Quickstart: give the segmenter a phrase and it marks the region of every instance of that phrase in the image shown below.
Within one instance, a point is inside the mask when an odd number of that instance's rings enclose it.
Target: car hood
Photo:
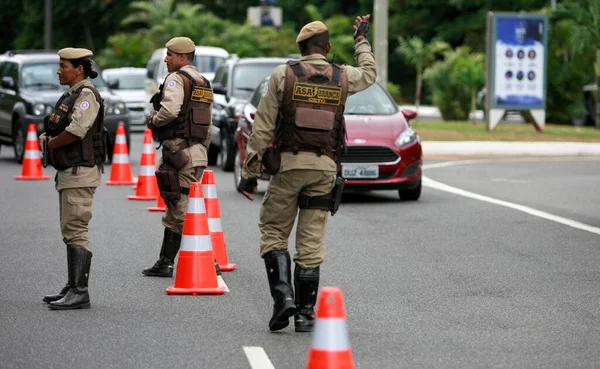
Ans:
[[[388,141],[393,143],[400,133],[405,130],[408,126],[404,117],[401,112],[390,115],[345,115],[346,128],[349,143],[360,143],[365,144],[374,143],[372,144]]]
[[[23,89],[21,93],[28,98],[27,100],[31,101],[35,104],[41,103],[48,104],[54,106],[59,99],[66,90],[58,90],[54,89],[50,90],[38,89]]]
[[[145,90],[112,90],[115,95],[119,97],[122,101],[127,103],[136,102],[144,102],[145,100]]]

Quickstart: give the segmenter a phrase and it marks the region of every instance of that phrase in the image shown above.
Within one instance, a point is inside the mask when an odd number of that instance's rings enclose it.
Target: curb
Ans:
[[[423,156],[427,158],[444,157],[455,157],[459,158],[466,157],[521,157],[525,156],[529,157],[568,156],[600,156],[600,143],[578,142],[523,142],[471,141],[422,141]]]

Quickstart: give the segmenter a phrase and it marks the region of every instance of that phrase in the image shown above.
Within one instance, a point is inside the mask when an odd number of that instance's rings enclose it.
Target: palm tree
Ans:
[[[554,19],[571,19],[574,23],[573,31],[571,36],[575,51],[580,52],[591,46],[595,48],[596,52],[596,58],[594,66],[594,70],[597,88],[596,95],[596,110],[595,125],[597,129],[600,129],[600,0],[570,0],[559,3],[551,14]]]
[[[121,23],[124,25],[129,25],[141,23],[145,25],[147,31],[152,29],[156,25],[162,24],[164,20],[170,17],[173,12],[175,1],[173,0],[151,0],[149,1],[135,1],[130,4],[131,14],[124,18]]]
[[[395,51],[404,57],[408,63],[415,66],[417,75],[416,84],[415,102],[417,113],[417,120],[419,109],[423,78],[423,72],[425,68],[432,64],[435,60],[437,55],[442,53],[450,49],[450,47],[447,43],[437,39],[433,39],[430,43],[426,43],[420,38],[415,36],[407,39],[401,36],[398,37],[399,45]]]
[[[485,85],[485,58],[483,54],[478,53],[477,53],[459,57],[454,67],[454,74],[457,81],[459,83],[469,90],[471,99],[471,108],[470,112],[472,116],[472,122],[475,123],[475,118],[474,114],[476,110],[476,101],[477,91]]]

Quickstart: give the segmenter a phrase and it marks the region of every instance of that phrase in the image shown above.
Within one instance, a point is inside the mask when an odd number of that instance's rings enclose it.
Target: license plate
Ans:
[[[371,179],[375,179],[379,177],[379,169],[377,165],[373,166],[342,166],[342,177],[350,179],[350,178]]]

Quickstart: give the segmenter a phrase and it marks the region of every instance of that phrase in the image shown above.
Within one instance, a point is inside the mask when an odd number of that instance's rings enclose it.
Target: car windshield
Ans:
[[[208,55],[196,55],[194,59],[194,63],[200,73],[214,73],[218,67],[225,59],[221,57]]]
[[[118,80],[118,90],[128,90],[126,89],[136,90],[145,89],[145,81],[146,75],[138,73],[136,74],[130,73],[125,74],[109,74],[105,76],[109,80]]]
[[[69,86],[61,86],[59,83],[57,72],[59,66],[58,61],[55,62],[28,64],[23,65],[22,72],[22,79],[21,83],[23,88],[34,88],[49,89],[66,90]],[[100,72],[95,65],[93,68],[98,72],[98,77],[91,80],[96,88],[103,88],[107,86],[101,77]]]
[[[41,63],[37,64],[24,64],[22,68],[22,77],[21,84],[23,88],[57,89],[66,89],[66,87],[60,85],[59,82],[57,73],[58,67],[58,63]]]
[[[379,84],[376,83],[368,88],[347,98],[345,109],[345,115],[390,115],[398,112],[398,108],[396,103],[389,96]]]
[[[232,94],[234,97],[249,98],[254,90],[279,64],[272,63],[270,64],[242,64],[235,67],[233,73],[233,89]]]

